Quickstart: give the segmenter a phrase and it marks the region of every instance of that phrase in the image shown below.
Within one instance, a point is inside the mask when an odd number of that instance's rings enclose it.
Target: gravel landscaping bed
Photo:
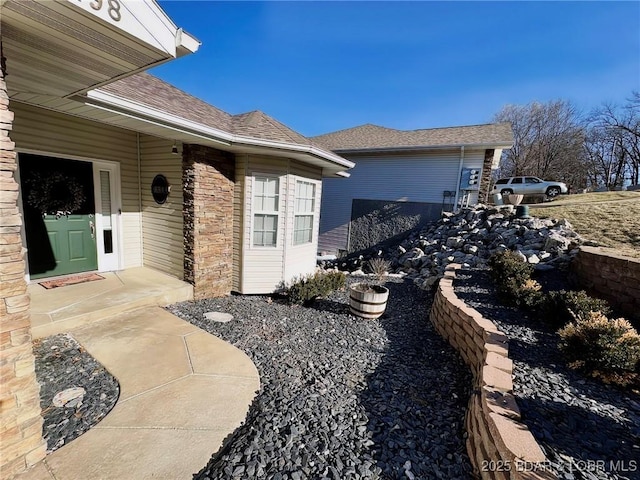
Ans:
[[[312,307],[290,306],[263,296],[238,296],[177,304],[168,308],[171,312],[235,345],[249,355],[259,370],[262,387],[250,409],[246,422],[227,439],[224,446],[195,477],[199,479],[358,479],[362,478],[455,479],[470,478],[471,469],[465,448],[464,415],[470,392],[471,380],[469,371],[456,354],[435,331],[427,318],[432,296],[408,282],[397,279],[388,283],[390,298],[386,313],[381,319],[372,321],[359,320],[348,313],[347,292],[340,292],[316,302]],[[211,311],[231,313],[235,320],[225,324],[207,321],[203,314]]]
[[[501,305],[496,296],[487,269],[458,270],[454,288],[459,298],[496,324],[509,338],[509,356],[514,362],[514,393],[522,413],[522,420],[530,429],[562,479],[640,479],[640,396],[604,384],[586,377],[568,368],[558,348],[559,336],[536,319],[534,314]],[[557,275],[547,283],[559,284]]]
[[[100,421],[115,405],[119,396],[119,385],[116,379],[98,362],[82,348],[70,334],[60,334],[33,341],[36,378],[40,386],[40,403],[44,420],[43,436],[47,444],[48,454],[81,435]]]

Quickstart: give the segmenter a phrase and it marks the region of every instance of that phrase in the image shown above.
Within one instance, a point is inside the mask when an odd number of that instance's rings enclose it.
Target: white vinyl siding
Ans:
[[[461,154],[459,149],[418,154],[394,154],[375,156],[343,156],[357,164],[350,172],[350,178],[330,178],[324,180],[323,185],[320,226],[319,252],[336,252],[347,247],[352,205],[354,199],[418,202],[442,204],[444,190],[456,191]],[[464,154],[463,167],[481,168],[484,158],[484,150],[467,150]]]
[[[245,225],[245,207],[246,189],[247,178],[245,174],[248,155],[236,155],[234,196],[233,207],[233,255],[232,290],[242,293],[242,283],[244,262],[243,261],[243,253]]]
[[[143,264],[181,279],[184,277],[183,211],[182,163],[181,156],[172,153],[173,141],[140,134],[140,141],[143,245],[144,249]],[[154,177],[159,174],[164,175],[167,179],[171,189],[166,202],[158,205],[152,197],[151,186]]]
[[[142,266],[142,240],[136,132],[134,132],[24,104],[19,102],[12,102],[11,108],[15,115],[11,137],[16,146],[16,151],[27,150],[59,156],[63,158],[69,156],[97,160],[111,161],[120,163],[120,179],[110,179],[114,181],[120,181],[122,206],[121,224],[123,235],[123,268]]]
[[[312,272],[315,267],[316,259],[318,219],[321,189],[321,169],[283,158],[252,155],[237,155],[236,160],[236,181],[234,199],[234,228],[238,233],[234,248],[234,262],[233,289],[242,293],[247,294],[270,293],[277,289],[283,281],[287,281],[296,276]],[[278,179],[277,224],[277,235],[275,245],[269,247],[254,246],[255,226],[255,216],[276,213],[256,209],[265,207],[263,199],[272,195],[264,195],[264,191],[254,193],[255,185],[254,177]],[[315,187],[313,234],[314,241],[301,245],[293,245],[295,206],[296,181],[303,181],[313,183]],[[273,206],[275,202],[267,201],[267,205]],[[262,199],[256,205],[256,198]]]

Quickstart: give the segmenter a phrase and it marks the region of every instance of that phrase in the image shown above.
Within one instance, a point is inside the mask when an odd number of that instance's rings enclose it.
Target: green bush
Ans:
[[[542,317],[549,323],[557,327],[561,327],[574,320],[574,316],[579,319],[589,318],[590,312],[599,312],[606,316],[610,315],[611,309],[606,301],[598,298],[591,297],[584,291],[570,291],[561,290],[548,292],[545,296],[544,301],[539,304],[539,311]]]
[[[581,368],[591,371],[631,371],[637,370],[640,363],[640,336],[627,320],[621,318],[613,320],[608,318],[600,312],[590,312],[587,316],[579,318],[574,322],[568,324],[558,332],[561,338],[560,347],[570,361],[573,368]]]
[[[495,282],[498,294],[505,302],[514,305],[519,305],[519,294],[522,294],[522,287],[531,277],[534,267],[526,262],[513,251],[505,251],[493,254],[489,260],[489,265],[491,269],[491,275]]]
[[[295,304],[308,305],[312,303],[319,297],[327,296],[334,291],[344,287],[346,283],[346,273],[338,271],[316,271],[315,273],[296,279],[286,289],[285,293],[287,294],[289,303]]]
[[[545,302],[546,298],[546,294],[541,291],[541,286],[536,280],[528,280],[515,291],[513,303],[520,307],[533,311],[538,310]]]

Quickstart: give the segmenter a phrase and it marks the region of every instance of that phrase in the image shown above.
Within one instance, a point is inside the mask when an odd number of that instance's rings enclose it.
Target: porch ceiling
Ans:
[[[29,0],[0,0],[0,28],[3,52],[7,66],[7,85],[10,97],[22,93],[65,97],[88,90],[152,66],[197,50],[199,42],[175,26],[153,0],[114,0],[110,1],[68,0],[45,1]]]

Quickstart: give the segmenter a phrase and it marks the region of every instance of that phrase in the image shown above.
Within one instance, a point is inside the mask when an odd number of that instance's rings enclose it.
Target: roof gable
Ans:
[[[269,140],[273,140],[304,145],[311,145],[311,141],[280,122],[260,111],[254,111],[232,116],[231,128],[234,134]]]

